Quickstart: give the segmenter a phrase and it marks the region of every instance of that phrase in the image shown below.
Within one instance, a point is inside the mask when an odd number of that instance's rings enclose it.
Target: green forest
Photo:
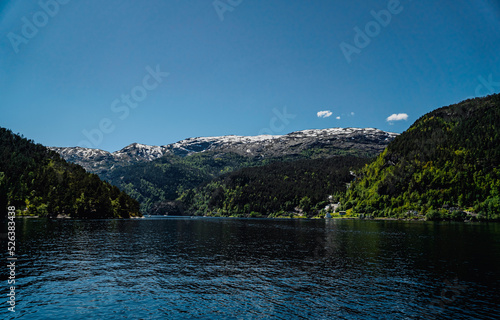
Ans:
[[[232,153],[217,155],[211,152],[205,152],[184,157],[176,155],[168,155],[150,162],[145,162],[117,168],[100,176],[123,190],[141,203],[141,211],[150,214],[174,214],[178,213],[171,203],[185,190],[193,188],[211,180],[220,175],[234,170],[244,166],[254,165],[258,163],[252,159]]]
[[[200,187],[183,192],[179,199],[189,212],[198,215],[267,217],[291,217],[295,216],[310,217],[316,215],[327,205],[338,200],[346,188],[346,184],[353,180],[350,170],[358,169],[370,161],[369,159],[351,156],[338,156],[325,159],[315,159],[273,163],[263,166],[249,167],[228,173]]]
[[[500,94],[487,97],[467,100],[458,104],[440,108],[421,117],[405,132],[396,138],[377,159],[359,172],[358,177],[342,199],[343,209],[358,214],[365,214],[377,217],[401,217],[424,216],[430,220],[450,219],[455,220],[499,220],[500,213]]]
[[[141,204],[141,211],[150,214],[180,214],[182,210],[178,206],[179,202],[174,201],[186,191],[207,183],[222,175],[244,168],[265,166],[274,163],[286,163],[301,160],[327,158],[348,152],[318,148],[306,150],[297,155],[289,156],[276,156],[267,158],[242,156],[233,152],[219,153],[210,151],[184,156],[170,154],[149,162],[144,162],[122,167],[118,167],[101,174],[101,178],[117,186],[129,194]],[[367,153],[362,153],[355,150],[347,153],[358,156],[375,155]]]
[[[0,128],[0,207],[15,206],[19,215],[35,215],[41,217],[55,217],[60,214],[74,218],[123,218],[140,215],[138,202],[123,192],[119,188],[101,180],[97,175],[88,173],[79,165],[68,163],[62,159],[59,155],[43,146],[16,134],[4,128]]]

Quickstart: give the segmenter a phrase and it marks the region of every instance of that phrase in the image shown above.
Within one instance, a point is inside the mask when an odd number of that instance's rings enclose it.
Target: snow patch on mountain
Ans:
[[[63,148],[55,147],[50,148],[57,152],[68,161],[78,163],[88,170],[97,171],[95,167],[107,170],[116,165],[120,166],[143,161],[152,161],[170,153],[182,156],[186,156],[194,153],[211,151],[222,152],[232,152],[247,156],[257,156],[264,157],[291,154],[298,154],[303,151],[313,148],[336,148],[344,150],[366,148],[370,150],[383,150],[388,143],[395,138],[398,134],[384,131],[373,128],[329,128],[327,129],[311,129],[293,132],[285,135],[274,135],[240,136],[235,135],[189,138],[171,144],[160,146],[154,146],[137,143],[133,143],[119,150],[112,153],[103,150],[78,147]]]

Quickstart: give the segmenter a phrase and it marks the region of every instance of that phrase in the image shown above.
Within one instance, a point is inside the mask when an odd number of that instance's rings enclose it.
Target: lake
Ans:
[[[296,220],[160,217],[156,218],[121,220],[65,220],[17,219],[17,272],[16,313],[8,312],[5,302],[0,314],[1,318],[24,319],[311,319],[500,319],[500,224],[472,223],[341,220]],[[2,291],[4,298],[7,291],[6,276],[2,273]]]

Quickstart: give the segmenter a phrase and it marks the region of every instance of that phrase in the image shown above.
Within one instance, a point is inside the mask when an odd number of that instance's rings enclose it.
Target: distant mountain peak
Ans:
[[[331,150],[344,150],[348,152],[363,152],[373,155],[377,154],[383,150],[389,141],[393,140],[398,134],[384,131],[373,128],[329,128],[325,129],[309,129],[293,132],[283,135],[268,135],[246,136],[231,135],[206,137],[191,137],[171,144],[160,146],[147,145],[135,142],[113,153],[97,149],[91,149],[78,147],[66,148],[52,147],[51,149],[59,153],[66,160],[80,164],[89,171],[97,173],[115,166],[122,166],[138,162],[151,161],[162,157],[168,154],[186,156],[200,152],[213,151],[219,153],[233,153],[250,157],[271,157],[289,155],[298,155],[305,151],[317,148]]]

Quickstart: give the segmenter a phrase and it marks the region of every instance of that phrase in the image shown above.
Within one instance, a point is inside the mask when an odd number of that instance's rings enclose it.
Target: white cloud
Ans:
[[[405,122],[408,118],[408,114],[404,113],[399,113],[401,114],[393,114],[386,119],[387,122],[398,121],[405,120]]]
[[[339,116],[337,116],[336,119],[339,120],[342,118]]]
[[[351,112],[350,115],[353,116],[356,114],[353,112]]]
[[[333,113],[329,110],[324,110],[326,111],[321,111],[317,112],[317,117],[322,118],[326,118],[331,116],[332,114]]]

